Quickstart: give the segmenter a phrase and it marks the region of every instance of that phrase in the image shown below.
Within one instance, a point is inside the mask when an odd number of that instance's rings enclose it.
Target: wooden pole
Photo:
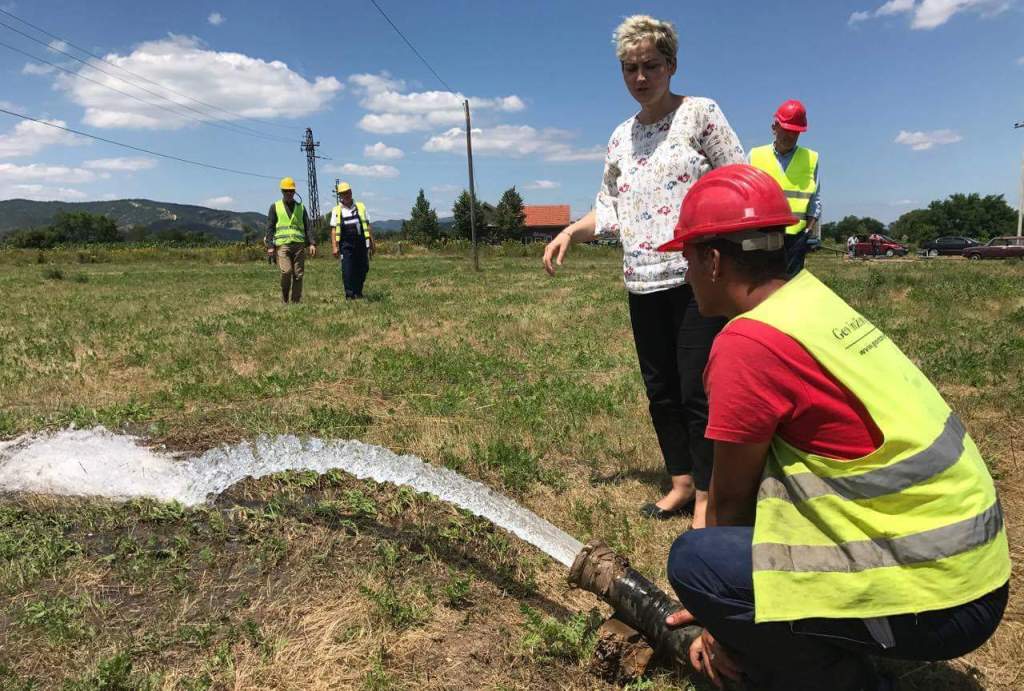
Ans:
[[[475,218],[475,207],[476,203],[472,148],[471,122],[468,98],[464,103],[466,126],[468,171],[470,199],[470,210],[471,236],[473,263],[473,267],[475,271],[480,271],[479,256]]]

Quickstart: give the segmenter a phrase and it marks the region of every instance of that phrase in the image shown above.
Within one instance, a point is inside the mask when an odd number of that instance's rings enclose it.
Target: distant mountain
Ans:
[[[123,230],[137,225],[153,232],[169,229],[207,233],[224,240],[241,240],[244,225],[249,225],[261,234],[266,230],[266,213],[248,212],[239,212],[141,199],[84,202],[36,201],[14,199],[0,201],[0,236],[13,230],[45,226],[51,223],[58,212],[84,212],[104,215],[111,219]]]

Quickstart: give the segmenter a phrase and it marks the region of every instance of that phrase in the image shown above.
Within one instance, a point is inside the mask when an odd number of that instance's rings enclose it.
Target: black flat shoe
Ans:
[[[654,503],[648,503],[643,505],[640,509],[640,513],[642,517],[660,520],[666,520],[681,516],[692,516],[695,505],[695,499],[691,499],[690,501],[678,508],[673,510],[665,510],[659,507]]]

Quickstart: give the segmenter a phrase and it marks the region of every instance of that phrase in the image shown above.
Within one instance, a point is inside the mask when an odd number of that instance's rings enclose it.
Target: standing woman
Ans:
[[[626,87],[642,109],[616,128],[609,141],[603,181],[594,210],[562,231],[545,247],[544,266],[552,275],[572,243],[590,241],[597,234],[619,234],[624,252],[623,264],[634,340],[648,397],[651,417],[671,482],[671,490],[656,502],[641,507],[643,515],[664,520],[687,510],[695,501],[693,527],[703,527],[712,466],[712,445],[704,436],[709,408],[701,379],[712,342],[725,320],[701,317],[686,277],[686,260],[658,252],[656,247],[672,238],[681,203],[690,187],[710,169],[745,161],[742,146],[715,101],[707,98],[674,94],[669,83],[677,68],[678,37],[673,24],[640,14],[628,18],[615,30],[614,39]]]

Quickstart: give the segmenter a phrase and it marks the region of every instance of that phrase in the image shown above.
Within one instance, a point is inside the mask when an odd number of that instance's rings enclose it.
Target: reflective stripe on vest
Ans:
[[[753,310],[738,317],[762,322],[796,339],[822,367],[860,401],[882,434],[883,443],[875,452],[849,462],[806,453],[777,436],[773,439],[758,495],[752,548],[756,622],[787,621],[808,618],[868,618],[944,609],[969,602],[1003,585],[1009,579],[1010,565],[1003,516],[991,478],[978,449],[960,421],[920,370],[876,327],[805,270]]]
[[[302,203],[295,201],[291,216],[289,215],[283,201],[279,199],[275,206],[277,220],[274,238],[275,245],[279,246],[289,244],[305,244],[305,228],[303,220],[304,214]]]
[[[780,184],[787,196],[792,212],[802,220],[786,228],[786,234],[795,234],[805,230],[807,223],[807,212],[810,200],[817,189],[816,172],[818,160],[818,153],[805,147],[797,146],[785,171],[781,167],[775,153],[773,144],[752,149],[750,153],[750,164],[767,172]]]
[[[365,206],[362,202],[354,202],[357,213],[357,217],[350,217],[346,220],[342,214],[342,205],[339,204],[334,207],[334,212],[338,220],[338,224],[335,228],[334,234],[335,240],[340,241],[343,226],[347,224],[358,225],[358,227],[354,228],[355,232],[360,233],[367,239],[370,239],[369,223],[367,219]]]

